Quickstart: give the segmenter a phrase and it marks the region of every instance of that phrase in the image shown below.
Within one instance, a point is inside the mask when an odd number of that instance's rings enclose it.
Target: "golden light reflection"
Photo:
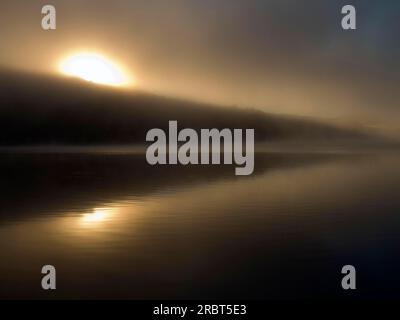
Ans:
[[[77,53],[65,59],[60,65],[60,71],[65,74],[83,79],[94,83],[117,86],[127,85],[132,82],[122,71],[121,68],[109,59],[96,53]]]
[[[109,209],[101,208],[97,208],[93,210],[93,212],[83,214],[81,217],[80,222],[84,225],[89,226],[94,225],[98,225],[98,224],[106,221],[111,219],[113,214],[111,210]]]

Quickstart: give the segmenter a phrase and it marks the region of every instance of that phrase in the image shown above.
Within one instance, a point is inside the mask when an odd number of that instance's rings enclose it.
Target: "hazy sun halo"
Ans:
[[[94,83],[118,86],[127,84],[127,80],[126,78],[116,65],[106,58],[100,55],[92,53],[81,53],[70,56],[61,63],[60,68],[62,72],[68,75],[77,77]]]

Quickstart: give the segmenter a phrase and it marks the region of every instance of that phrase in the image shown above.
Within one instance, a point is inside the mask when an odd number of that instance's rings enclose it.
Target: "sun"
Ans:
[[[127,78],[115,63],[101,55],[93,53],[79,53],[68,57],[60,65],[60,70],[65,74],[83,79],[94,83],[115,86],[119,86],[128,84]]]

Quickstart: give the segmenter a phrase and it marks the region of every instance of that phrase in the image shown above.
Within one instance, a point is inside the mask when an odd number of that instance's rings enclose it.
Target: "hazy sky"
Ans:
[[[161,93],[232,105],[259,108],[270,112],[309,115],[351,122],[364,122],[370,125],[398,128],[400,92],[398,85],[400,78],[400,0],[355,1],[325,0],[124,0],[55,0],[50,2],[33,0],[0,1],[0,65],[57,73],[57,65],[61,59],[70,53],[86,50],[102,53],[123,65],[137,79],[138,87]],[[43,31],[41,27],[41,6],[50,3],[56,6],[57,12],[57,31]],[[357,31],[345,31],[341,29],[341,6],[352,3],[357,9]]]

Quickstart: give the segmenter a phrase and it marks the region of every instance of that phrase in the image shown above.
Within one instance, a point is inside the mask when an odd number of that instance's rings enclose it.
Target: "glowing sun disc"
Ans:
[[[62,72],[68,75],[77,77],[94,83],[118,86],[125,84],[127,82],[121,71],[110,61],[100,55],[88,53],[83,53],[74,55],[68,58],[63,62],[61,64],[60,68]]]

